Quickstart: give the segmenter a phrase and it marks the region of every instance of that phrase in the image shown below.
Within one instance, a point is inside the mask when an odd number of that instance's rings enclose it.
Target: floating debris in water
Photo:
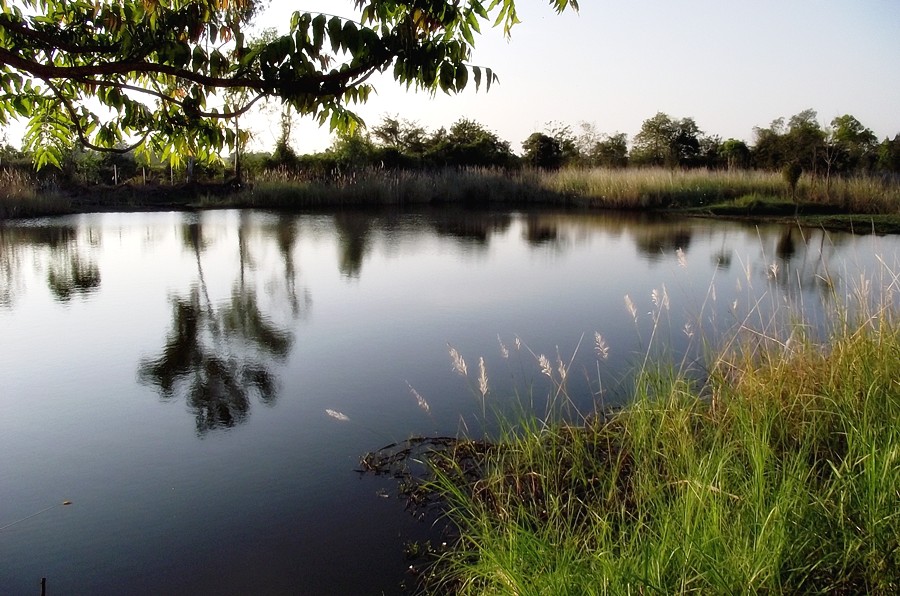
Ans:
[[[340,421],[345,422],[351,419],[346,415],[341,412],[331,409],[326,409],[325,411],[327,415]]]

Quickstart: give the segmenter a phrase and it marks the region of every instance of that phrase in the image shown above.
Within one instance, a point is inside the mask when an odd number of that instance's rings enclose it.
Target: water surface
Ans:
[[[50,593],[133,594],[396,594],[405,568],[402,541],[428,533],[404,512],[390,481],[354,474],[360,454],[414,434],[477,434],[493,427],[481,414],[525,404],[541,412],[551,385],[536,361],[543,354],[555,371],[564,363],[573,404],[582,411],[626,400],[629,374],[650,349],[663,345],[673,361],[700,371],[698,334],[715,335],[744,320],[765,326],[785,302],[801,305],[814,326],[824,324],[829,303],[859,288],[860,275],[879,276],[879,258],[896,261],[898,239],[700,220],[643,218],[605,213],[508,213],[453,211],[402,214],[377,212],[292,215],[245,211],[194,213],[102,214],[8,224],[0,227],[0,569],[0,594],[35,593],[46,576]],[[447,346],[456,347],[466,360],[469,379],[453,372]],[[483,356],[490,389],[483,404],[477,380],[479,358]],[[595,353],[594,332],[601,333],[610,351],[606,360]],[[418,403],[411,386],[429,403],[427,411]]]

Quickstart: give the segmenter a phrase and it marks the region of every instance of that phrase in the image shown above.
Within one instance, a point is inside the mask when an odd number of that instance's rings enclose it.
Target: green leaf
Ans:
[[[453,89],[455,74],[453,66],[447,62],[441,63],[439,78],[439,83],[440,87],[444,92],[449,94]]]
[[[194,71],[199,71],[202,67],[206,65],[206,56],[202,48],[198,44],[194,49],[192,53],[191,66]]]
[[[460,64],[456,68],[455,79],[455,83],[456,91],[461,91],[466,87],[468,80],[468,71],[465,65]]]
[[[328,23],[328,35],[331,41],[332,52],[333,51],[337,53],[340,47],[342,28],[341,18],[333,17]]]
[[[475,44],[474,39],[471,28],[468,26],[462,26],[461,31],[464,37],[469,44],[473,45]]]
[[[174,66],[185,67],[191,58],[191,51],[187,43],[182,42],[174,45],[171,51],[171,61]]]
[[[312,21],[313,31],[313,46],[316,51],[321,50],[323,44],[327,18],[322,14],[320,14]]]
[[[357,54],[359,47],[359,33],[354,23],[347,21],[343,27],[342,36],[343,46],[353,54]]]

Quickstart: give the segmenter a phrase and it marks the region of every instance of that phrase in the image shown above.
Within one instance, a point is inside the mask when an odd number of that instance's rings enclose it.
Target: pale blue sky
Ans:
[[[371,126],[387,114],[415,121],[432,130],[466,116],[479,121],[521,150],[521,141],[551,120],[575,126],[581,121],[593,122],[602,132],[626,132],[631,139],[645,120],[661,110],[674,117],[693,117],[704,132],[752,141],[752,127],[768,125],[773,119],[813,107],[824,126],[840,114],[851,113],[882,138],[900,133],[900,0],[757,0],[740,2],[725,0],[581,0],[581,12],[556,15],[545,0],[518,0],[521,23],[507,42],[499,30],[486,30],[477,42],[474,63],[493,68],[501,82],[487,93],[468,90],[457,96],[407,92],[386,76],[375,79],[378,94],[358,111]],[[285,27],[293,10],[320,11],[354,17],[353,2],[346,0],[274,0],[258,22],[261,27]],[[295,148],[302,152],[323,149],[329,144],[328,132],[307,121],[296,127]],[[273,146],[279,127],[261,116],[253,125],[259,147]]]

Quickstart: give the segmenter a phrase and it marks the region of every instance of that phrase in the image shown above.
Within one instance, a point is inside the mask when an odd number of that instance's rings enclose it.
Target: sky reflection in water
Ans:
[[[412,537],[423,532],[395,500],[376,496],[390,481],[356,477],[352,471],[362,453],[414,434],[479,433],[494,427],[484,420],[477,376],[481,356],[489,383],[485,409],[507,411],[524,403],[542,413],[551,386],[536,360],[568,364],[570,393],[579,412],[625,400],[629,375],[651,349],[703,375],[699,335],[722,333],[740,321],[770,329],[785,303],[801,304],[813,327],[824,327],[828,305],[859,288],[861,273],[877,279],[880,255],[896,272],[897,239],[699,220],[641,218],[607,213],[502,213],[461,211],[404,214],[343,212],[333,215],[285,215],[233,212],[92,215],[0,226],[0,323],[4,348],[0,357],[0,527],[68,498],[73,502],[0,531],[0,593],[28,593],[44,576],[55,593],[220,593],[395,593],[405,565],[398,533]],[[467,361],[468,379],[453,372],[448,343]],[[600,332],[609,348],[609,359],[597,359],[593,333]],[[626,307],[626,294],[635,306],[636,321]],[[663,294],[671,308],[660,311]]]

